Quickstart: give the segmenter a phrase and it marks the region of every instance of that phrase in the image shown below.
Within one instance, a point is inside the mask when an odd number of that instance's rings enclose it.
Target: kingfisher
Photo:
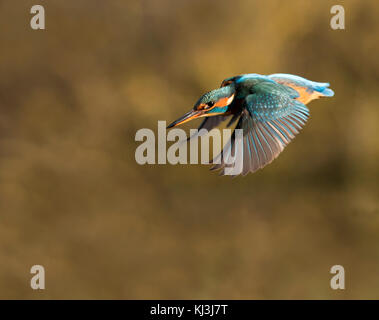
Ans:
[[[167,126],[168,129],[198,118],[205,118],[197,130],[204,129],[209,131],[218,126],[224,121],[228,119],[227,128],[237,123],[228,143],[230,152],[225,152],[226,147],[211,161],[214,165],[211,169],[220,171],[221,175],[225,174],[225,169],[231,165],[229,159],[233,152],[240,166],[239,174],[245,175],[250,172],[255,172],[273,161],[294,138],[305,125],[310,115],[309,110],[306,105],[311,101],[323,97],[330,97],[334,96],[333,90],[329,88],[330,84],[311,81],[299,76],[288,74],[273,74],[269,75],[251,74],[244,74],[228,78],[222,81],[220,88],[205,93],[195,104],[192,110]],[[241,148],[236,148],[239,135],[236,135],[236,129],[242,129]]]

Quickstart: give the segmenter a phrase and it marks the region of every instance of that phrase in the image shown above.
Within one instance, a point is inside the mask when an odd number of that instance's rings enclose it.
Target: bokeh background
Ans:
[[[330,9],[337,1],[221,1],[217,0],[71,1],[7,1],[0,1],[0,283],[0,298],[165,299],[344,299],[379,298],[379,136],[378,131],[379,109],[379,2],[366,0],[344,1],[346,30],[332,30]],[[271,74],[279,72],[297,74],[313,80],[330,82],[336,94],[334,98],[317,100],[310,104],[311,118],[304,130],[273,163],[257,173],[233,179],[210,172],[208,166],[137,165],[135,161],[135,132],[141,128],[157,129],[157,120],[171,121],[190,109],[202,93],[218,86],[223,78],[243,73]],[[30,288],[30,267],[35,264],[44,265],[46,272],[46,290],[38,292]],[[336,264],[344,265],[346,274],[346,291],[335,291],[330,288],[330,267]],[[30,28],[30,8],[35,4],[45,5],[46,30],[36,32]],[[186,128],[194,127],[199,123],[190,123]]]

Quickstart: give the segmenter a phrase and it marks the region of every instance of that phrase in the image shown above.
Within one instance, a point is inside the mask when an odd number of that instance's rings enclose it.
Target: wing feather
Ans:
[[[213,159],[213,163],[218,163],[211,169],[215,170],[220,169],[222,174],[225,174],[225,169],[234,166],[229,162],[232,155],[236,158],[235,163],[241,164],[241,170],[240,174],[245,175],[250,172],[254,172],[272,162],[296,136],[304,126],[309,116],[309,110],[305,105],[298,101],[292,91],[287,89],[282,89],[280,84],[264,83],[264,85],[255,87],[255,93],[248,95],[245,99],[244,108],[240,115],[238,123],[235,129],[243,129],[242,141],[243,147],[240,153],[235,154],[237,141],[237,137],[234,131],[228,143],[231,146],[227,152],[222,151],[218,156]]]

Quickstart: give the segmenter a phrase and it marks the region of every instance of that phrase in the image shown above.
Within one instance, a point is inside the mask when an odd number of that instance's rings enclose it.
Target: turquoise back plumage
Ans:
[[[324,96],[330,97],[334,96],[334,91],[328,87],[331,85],[328,83],[316,82],[308,80],[299,76],[288,74],[281,74],[277,73],[279,74],[273,74],[268,76],[268,78],[275,81],[279,80],[283,80],[285,82],[292,83],[296,86],[300,87],[304,87],[308,89],[310,91],[314,91],[318,92]]]

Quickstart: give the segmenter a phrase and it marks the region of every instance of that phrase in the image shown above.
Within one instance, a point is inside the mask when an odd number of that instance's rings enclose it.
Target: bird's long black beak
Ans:
[[[203,112],[195,110],[192,110],[187,113],[167,126],[167,129],[174,127],[189,121],[194,119],[202,115],[203,113]]]

